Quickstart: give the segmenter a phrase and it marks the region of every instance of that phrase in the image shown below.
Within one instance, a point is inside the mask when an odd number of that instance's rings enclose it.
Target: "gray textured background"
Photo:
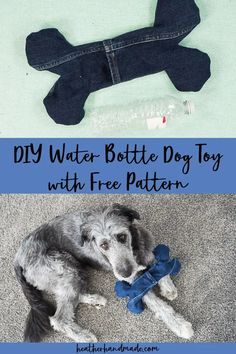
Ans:
[[[140,211],[144,225],[152,231],[156,239],[156,243],[165,243],[169,245],[174,256],[178,256],[182,262],[182,271],[175,281],[179,291],[179,296],[173,303],[173,307],[193,323],[195,334],[193,341],[236,341],[235,316],[235,301],[236,295],[235,272],[236,196],[176,196],[142,196],[130,195],[114,196],[108,195],[98,196],[94,195],[68,196],[45,196],[38,195],[24,196],[7,195],[0,197],[0,218],[1,222],[0,239],[0,260],[1,264],[0,281],[0,341],[21,341],[24,323],[28,310],[28,305],[15,279],[12,267],[14,255],[22,239],[31,231],[44,222],[64,212],[118,202],[128,204]],[[82,304],[78,312],[78,319],[82,325],[93,331],[100,341],[166,341],[175,342],[180,341],[161,323],[154,319],[152,314],[147,310],[139,316],[126,312],[125,301],[117,299],[113,294],[114,276],[95,272],[91,278],[91,291],[101,293],[109,299],[108,306],[100,310]],[[47,339],[51,341],[68,341],[60,335],[56,334]]]

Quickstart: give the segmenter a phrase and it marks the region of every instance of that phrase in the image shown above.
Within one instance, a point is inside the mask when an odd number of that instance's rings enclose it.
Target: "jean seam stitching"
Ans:
[[[33,68],[39,71],[52,68],[75,59],[81,56],[102,51],[106,50],[105,51],[106,55],[112,52],[125,48],[132,46],[151,42],[167,40],[177,38],[182,35],[192,30],[196,25],[195,23],[181,31],[163,34],[153,35],[148,35],[140,38],[139,40],[135,39],[131,41],[123,41],[116,43],[112,43],[112,40],[107,40],[103,41],[103,46],[102,44],[98,46],[94,47],[90,47],[89,49],[80,51],[79,49],[60,58],[56,60],[52,60],[46,63],[39,64],[35,65],[32,65]],[[110,45],[106,44],[110,43]]]
[[[120,83],[120,75],[114,52],[113,49],[113,45],[112,40],[107,40],[103,41],[104,48],[108,62],[111,75],[112,79],[112,81],[114,85]]]

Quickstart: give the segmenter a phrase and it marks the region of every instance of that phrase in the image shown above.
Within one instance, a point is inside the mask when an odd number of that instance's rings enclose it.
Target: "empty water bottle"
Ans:
[[[111,106],[101,107],[88,113],[88,118],[95,127],[97,132],[100,130],[104,132],[113,131],[118,129],[129,129],[135,126],[140,129],[157,130],[165,127],[170,120],[194,113],[194,104],[190,101],[183,101],[171,96],[166,96],[155,99],[135,101],[127,105],[117,106]]]

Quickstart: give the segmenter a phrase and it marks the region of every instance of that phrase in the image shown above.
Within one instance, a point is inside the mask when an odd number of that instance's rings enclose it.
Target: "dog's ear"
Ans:
[[[154,260],[153,247],[154,249],[154,242],[152,234],[147,230],[140,225],[137,225],[133,224],[129,226],[129,230],[131,234],[132,240],[132,246],[133,252],[136,258],[137,263],[142,265],[146,267],[152,264]]]
[[[91,240],[91,230],[88,224],[86,223],[85,223],[80,226],[81,241],[80,245],[83,247],[86,242],[90,242]]]
[[[119,216],[125,217],[128,221],[132,223],[135,219],[140,220],[140,216],[138,212],[126,206],[115,203],[117,204],[113,204],[112,209],[112,213]]]

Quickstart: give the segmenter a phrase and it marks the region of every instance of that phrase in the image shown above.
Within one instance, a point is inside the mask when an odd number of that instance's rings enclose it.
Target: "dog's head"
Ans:
[[[138,212],[125,206],[117,204],[114,204],[112,207],[104,209],[101,213],[92,214],[87,222],[81,226],[82,242],[85,245],[88,241],[94,250],[103,256],[110,265],[116,278],[120,280],[132,281],[135,277],[138,271],[145,269],[146,266],[137,261],[137,236],[134,243],[135,231],[134,221],[140,219]]]

